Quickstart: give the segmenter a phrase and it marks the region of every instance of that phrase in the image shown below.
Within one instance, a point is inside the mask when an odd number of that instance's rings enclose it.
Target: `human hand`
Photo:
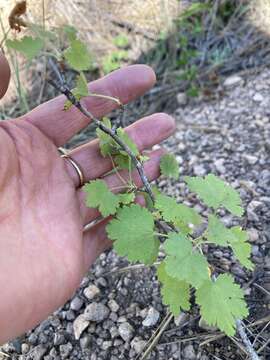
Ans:
[[[97,218],[99,214],[97,210],[86,208],[84,191],[79,187],[79,179],[73,167],[67,160],[60,157],[58,147],[63,145],[74,135],[88,124],[89,120],[74,107],[66,112],[62,111],[65,99],[62,95],[41,105],[29,113],[17,119],[0,122],[0,287],[1,291],[0,314],[0,344],[15,337],[36,325],[68,300],[79,285],[83,276],[100,253],[112,245],[107,238],[105,229],[108,219],[104,219],[84,233],[83,226]],[[118,97],[122,103],[127,103],[151,88],[155,81],[155,75],[149,67],[142,65],[135,65],[124,68],[90,84],[90,89],[94,92]],[[140,150],[149,149],[154,145],[167,138],[174,130],[174,120],[166,114],[155,114],[140,120],[127,128],[128,133]],[[110,160],[102,157],[99,152],[98,141],[94,140],[73,150],[70,155],[81,167],[86,181],[101,177],[112,168]],[[111,101],[89,97],[82,102],[97,117],[101,117],[117,106]],[[150,152],[150,159],[145,165],[146,174],[151,181],[159,176],[159,160],[164,151],[161,149]],[[9,69],[0,55],[0,95],[6,91],[9,74]],[[107,175],[104,179],[111,186],[117,186],[119,181],[116,175]],[[135,170],[134,179],[137,185],[141,185],[140,179]]]

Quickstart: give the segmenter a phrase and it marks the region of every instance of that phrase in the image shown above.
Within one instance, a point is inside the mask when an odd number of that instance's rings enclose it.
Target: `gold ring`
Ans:
[[[62,155],[61,154],[61,158],[64,158],[68,160],[75,170],[79,178],[80,184],[79,186],[83,186],[85,182],[83,173],[79,165],[66,153]],[[59,151],[61,151],[60,149]]]
[[[68,155],[68,151],[64,148],[63,147],[59,147],[58,150],[62,155]]]

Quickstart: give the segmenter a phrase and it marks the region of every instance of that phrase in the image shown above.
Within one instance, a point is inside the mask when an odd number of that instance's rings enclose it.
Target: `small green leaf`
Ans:
[[[76,95],[80,97],[80,98],[88,96],[89,94],[88,86],[86,78],[83,72],[79,72],[81,73],[77,76],[76,83],[76,88],[72,91],[74,95]]]
[[[85,71],[89,70],[92,66],[92,60],[86,45],[79,40],[75,39],[70,41],[70,47],[66,50],[64,52],[64,57],[67,62],[71,68],[77,71]]]
[[[65,25],[59,30],[63,30],[65,34],[66,32],[67,37],[70,42],[74,40],[76,40],[77,36],[77,32],[78,32],[76,28],[70,25]]]
[[[41,38],[33,38],[29,36],[25,36],[20,40],[7,40],[6,42],[6,46],[24,54],[24,55],[29,61],[39,54],[43,47],[43,42]]]
[[[208,241],[222,246],[230,246],[232,249],[236,257],[242,265],[251,270],[253,269],[253,265],[249,258],[251,254],[251,246],[248,242],[248,236],[247,232],[236,226],[230,229],[226,228],[224,224],[214,215],[209,215],[209,220],[206,235]]]
[[[200,312],[204,320],[211,326],[217,326],[229,336],[233,336],[235,333],[235,323],[237,319],[243,319],[249,314],[244,299],[244,295],[239,285],[235,284],[231,276],[227,274],[223,274],[218,276],[217,280],[214,282],[210,280],[205,281],[201,287],[196,292],[196,301],[201,307]]]
[[[206,205],[211,207],[217,209],[222,206],[224,207],[233,214],[237,216],[242,216],[243,212],[243,209],[241,205],[241,199],[237,191],[220,179],[212,174],[208,174],[205,178],[199,177],[186,177],[184,178],[190,190],[198,194],[198,195]]]
[[[118,197],[120,203],[126,205],[130,204],[130,203],[134,202],[135,198],[135,194],[133,193],[122,193],[124,194],[119,194]]]
[[[183,204],[178,204],[175,199],[172,198],[163,194],[158,194],[156,197],[156,201],[155,205],[157,209],[161,211],[162,216],[165,221],[172,222],[177,226],[179,224],[187,226],[191,224],[195,225],[199,225],[202,221],[201,216],[193,209]]]
[[[115,37],[113,41],[115,45],[119,48],[126,48],[129,44],[129,40],[127,36],[123,35],[117,35],[119,36]]]
[[[99,145],[102,156],[105,157],[109,155],[113,155],[113,152],[115,148],[115,143],[113,139],[107,134],[103,131],[101,129],[97,128],[96,131],[97,136],[99,139]],[[102,121],[107,128],[111,129],[111,123],[109,119],[105,117],[102,120]]]
[[[127,256],[128,260],[132,262],[136,262],[139,261],[146,264],[152,264],[157,258],[159,246],[159,242],[154,233],[154,219],[152,214],[147,209],[143,208],[136,204],[133,204],[129,206],[125,206],[118,211],[116,219],[113,219],[107,226],[107,232],[110,239],[114,241],[114,248],[120,256]]]
[[[124,129],[120,127],[120,128],[117,129],[117,134],[120,139],[126,144],[135,156],[139,156],[139,151],[136,145]],[[127,155],[127,154],[124,150],[120,150],[120,153],[124,154],[122,155]]]
[[[83,191],[87,194],[86,201],[86,205],[91,208],[98,208],[101,213],[104,217],[115,214],[119,205],[120,200],[118,196],[112,193],[109,189],[105,181],[101,180],[95,180],[88,183],[83,186]]]
[[[71,101],[67,100],[66,100],[64,104],[64,111],[68,111],[73,105]]]
[[[168,275],[181,281],[185,281],[190,284],[196,288],[200,287],[205,280],[209,279],[208,264],[204,256],[199,253],[192,248],[192,243],[183,235],[179,233],[169,233],[168,238],[164,244],[164,248],[167,255],[165,261],[165,269]]]
[[[189,300],[190,296],[189,289],[189,285],[184,281],[180,281],[168,275],[165,268],[165,264],[163,261],[157,268],[158,279],[162,284],[161,294],[164,304],[169,306],[170,309],[174,316],[178,316],[181,310],[182,309],[188,311],[190,308],[190,304]]]
[[[179,167],[176,159],[174,155],[172,154],[166,154],[162,156],[160,163],[161,174],[167,176],[167,177],[171,177],[177,180],[179,176]]]

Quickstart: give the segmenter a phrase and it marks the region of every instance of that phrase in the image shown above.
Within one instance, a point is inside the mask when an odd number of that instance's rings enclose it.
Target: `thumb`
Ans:
[[[10,68],[8,63],[4,55],[0,52],[0,99],[3,97],[7,90],[9,84],[10,76]]]

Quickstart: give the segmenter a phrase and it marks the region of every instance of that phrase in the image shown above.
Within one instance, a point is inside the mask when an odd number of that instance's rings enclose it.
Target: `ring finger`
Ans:
[[[166,152],[163,148],[150,152],[148,155],[150,159],[144,164],[144,168],[146,176],[150,182],[155,179],[160,175],[160,171],[159,167],[160,161],[161,156]],[[86,195],[84,191],[80,188],[77,192],[83,224],[86,225],[97,218],[100,214],[98,210],[94,208],[88,208],[85,204]],[[107,184],[110,189],[114,189],[113,192],[119,192],[123,184],[122,180],[129,181],[129,175],[128,171],[122,171],[118,174],[111,174],[104,177],[103,179]],[[133,181],[138,188],[142,186],[142,181],[136,169],[131,173],[131,176]]]

